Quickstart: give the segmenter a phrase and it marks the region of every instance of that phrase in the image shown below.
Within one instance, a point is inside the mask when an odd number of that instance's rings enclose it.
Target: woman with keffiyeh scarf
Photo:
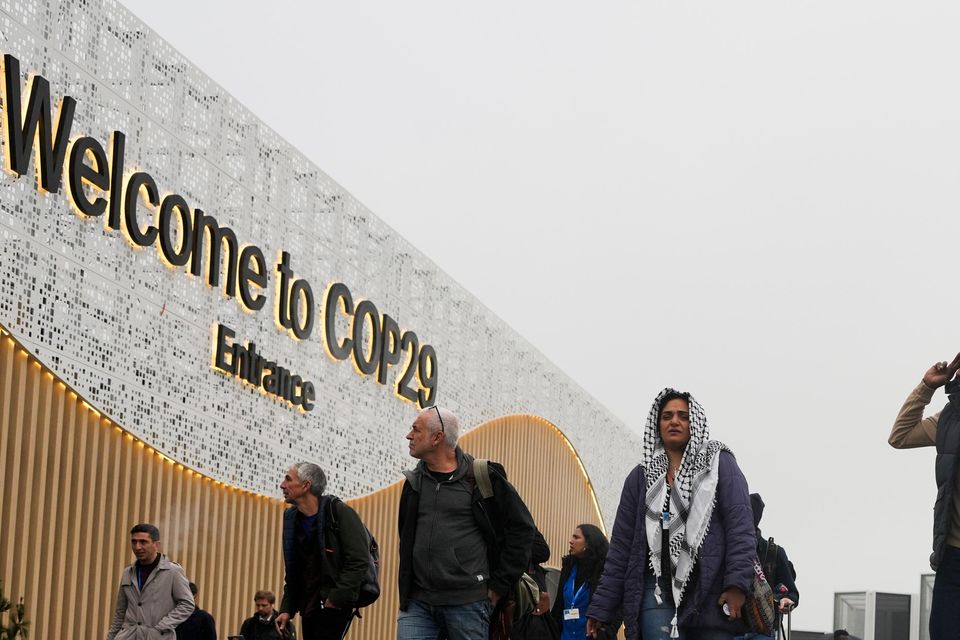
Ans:
[[[720,442],[711,440],[703,408],[688,394],[666,388],[656,398],[647,419],[641,463],[629,475],[625,483],[602,576],[588,610],[588,634],[617,619],[621,605],[627,640],[664,640],[671,637],[689,640],[728,640],[747,630],[740,611],[752,581],[755,541],[748,487],[732,453]]]

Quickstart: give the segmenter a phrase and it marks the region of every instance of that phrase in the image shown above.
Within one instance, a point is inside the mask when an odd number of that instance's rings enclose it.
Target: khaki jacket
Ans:
[[[142,592],[138,587],[135,572],[135,564],[126,567],[122,573],[117,598],[114,618],[107,634],[107,640],[175,640],[175,628],[189,617],[195,606],[188,582],[180,565],[170,561],[166,556],[161,556],[158,566],[150,575],[143,586]]]

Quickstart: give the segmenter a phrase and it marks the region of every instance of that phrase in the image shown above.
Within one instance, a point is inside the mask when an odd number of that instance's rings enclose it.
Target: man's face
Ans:
[[[266,598],[255,600],[256,611],[258,615],[265,618],[270,616],[273,611],[273,606]]]
[[[281,482],[280,487],[286,502],[295,505],[297,500],[308,493],[310,487],[309,482],[301,481],[295,467],[291,467],[287,472],[283,481]]]
[[[149,564],[153,562],[159,553],[160,548],[160,544],[159,540],[153,541],[148,533],[140,532],[131,534],[131,548],[138,562],[145,564]]]
[[[414,421],[406,437],[408,441],[409,452],[412,457],[419,459],[421,458],[434,448],[435,444],[438,443],[442,436],[439,431],[435,433],[431,433],[427,420],[430,415],[426,412],[422,412]]]

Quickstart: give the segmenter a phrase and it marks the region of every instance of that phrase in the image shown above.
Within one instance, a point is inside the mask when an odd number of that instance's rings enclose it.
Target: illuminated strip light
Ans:
[[[537,416],[531,416],[531,417],[548,425],[558,434],[573,454],[581,473],[588,486],[589,494],[596,512],[600,517],[601,528],[604,534],[607,535],[606,526],[603,517],[603,513],[600,507],[592,482],[583,462],[576,449],[572,443],[558,427],[544,418]]]
[[[55,381],[68,391],[72,401],[79,401],[83,407],[102,420],[106,420],[106,427],[112,427],[122,434],[122,438],[130,440],[133,445],[139,448],[146,448],[148,452],[188,473],[213,482],[218,486],[245,494],[264,498],[282,504],[282,501],[275,497],[250,491],[212,478],[198,471],[191,469],[152,447],[110,419],[102,412],[81,396],[30,352],[4,325],[0,324],[0,336],[6,336],[15,349],[19,356],[27,358]]]
[[[489,427],[496,428],[503,422],[515,418],[528,419],[550,427],[560,438],[572,453],[583,478],[587,486],[588,492],[599,520],[601,529],[606,536],[607,531],[602,512],[590,477],[574,445],[557,426],[545,418],[532,414],[512,414],[485,422],[470,430],[470,433]]]

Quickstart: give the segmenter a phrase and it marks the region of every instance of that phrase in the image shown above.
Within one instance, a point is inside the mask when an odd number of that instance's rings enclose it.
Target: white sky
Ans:
[[[960,350],[954,277],[958,260],[948,244],[959,236],[957,177],[960,170],[960,5],[955,2],[826,1],[674,2],[440,2],[219,2],[131,0],[124,4],[492,309],[631,426],[641,426],[653,396],[665,385],[690,390],[706,408],[714,436],[732,447],[751,484],[768,502],[763,530],[784,545],[798,569],[801,600],[793,628],[832,629],[833,591],[917,592],[930,553],[934,450],[894,451],[885,442],[898,407],[929,365]]]

